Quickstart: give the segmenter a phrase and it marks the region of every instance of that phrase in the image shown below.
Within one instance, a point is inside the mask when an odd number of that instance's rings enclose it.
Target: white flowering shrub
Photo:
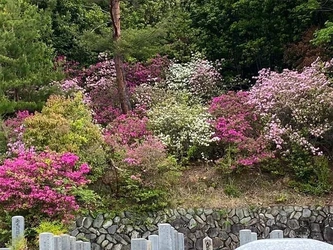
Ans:
[[[192,95],[200,98],[204,101],[210,100],[213,97],[218,95],[220,91],[219,86],[222,80],[221,76],[214,66],[212,62],[201,58],[201,54],[196,54],[192,56],[191,61],[184,63],[175,63],[175,62],[170,65],[166,74],[166,79],[164,83],[164,87],[170,90],[179,91],[183,91]]]
[[[149,121],[149,126],[156,136],[158,136],[162,142],[166,145],[170,153],[180,158],[187,156],[189,150],[193,147],[201,148],[210,146],[210,144],[214,141],[212,128],[210,122],[210,115],[202,105],[198,104],[188,106],[186,98],[170,97],[161,102],[148,111]]]

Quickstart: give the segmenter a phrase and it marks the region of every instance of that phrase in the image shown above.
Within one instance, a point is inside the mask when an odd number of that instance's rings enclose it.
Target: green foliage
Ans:
[[[159,29],[163,30],[165,34],[162,41],[164,46],[160,48],[160,54],[166,54],[169,58],[173,58],[178,62],[186,62],[190,60],[192,53],[198,50],[196,43],[196,35],[195,29],[191,28],[191,23],[190,14],[182,8],[176,5],[173,10],[164,18],[156,25]]]
[[[168,206],[167,197],[167,191],[162,189],[154,188],[155,189],[139,186],[136,181],[134,181],[128,177],[125,189],[132,195],[132,199],[125,199],[129,210],[141,212],[158,211]]]
[[[89,109],[83,104],[82,94],[78,93],[72,98],[67,98],[60,96],[51,96],[42,110],[41,113],[37,113],[33,116],[25,120],[26,130],[24,134],[24,140],[27,145],[34,146],[39,150],[43,150],[47,147],[57,152],[71,152],[77,154],[80,158],[80,162],[87,162],[92,168],[92,176],[89,177],[93,180],[102,175],[104,167],[106,166],[106,155],[103,146],[103,141],[99,127],[93,124],[91,115]]]
[[[123,172],[119,172],[122,180],[122,186],[120,191],[124,197],[124,200],[128,209],[141,212],[158,211],[164,208],[169,204],[168,200],[170,196],[169,189],[177,185],[180,175],[180,167],[174,158],[166,155],[157,156],[156,153],[151,153],[155,149],[151,149],[145,152],[141,151],[141,154],[144,159],[142,165],[133,167],[128,164],[122,166]]]
[[[224,156],[217,161],[217,167],[219,171],[220,171],[222,175],[226,175],[231,174],[234,170],[235,160],[238,154],[240,154],[240,152],[237,146],[238,145],[234,145],[230,144],[224,149]]]
[[[51,32],[51,25],[49,17],[35,6],[31,5],[23,0],[8,0],[0,2],[0,93],[1,99],[5,102],[0,104],[0,110],[1,114],[11,113],[16,110],[29,108],[33,110],[37,109],[40,104],[44,102],[54,89],[48,85],[53,80],[57,79],[61,76],[57,70],[55,70],[53,63],[54,55],[53,51],[46,43],[42,41],[42,36]]]
[[[6,153],[7,149],[7,132],[4,124],[2,119],[0,119],[0,160],[1,162],[1,157]]]
[[[28,250],[28,243],[26,238],[22,237],[18,237],[18,238],[14,240],[11,244],[9,248],[11,250]]]
[[[224,73],[230,75],[253,76],[257,71],[264,67],[279,68],[283,67],[283,53],[285,45],[299,39],[302,33],[311,25],[318,25],[317,11],[320,7],[322,1],[316,0],[307,1],[307,0],[284,1],[276,0],[255,1],[243,0],[220,1],[212,0],[195,0],[190,10],[193,27],[197,29],[198,35],[196,41],[200,49],[206,52],[206,56],[211,60],[226,58]]]
[[[282,156],[278,162],[277,168],[280,168],[279,172],[283,171],[291,176],[292,179],[289,183],[290,186],[301,192],[317,195],[323,195],[331,190],[331,172],[329,166],[329,160],[324,156],[314,156],[305,150],[294,144],[289,154]]]
[[[1,207],[0,218],[0,247],[5,247],[5,245],[4,244],[8,242],[8,241],[11,237],[11,215],[10,215],[5,211]]]
[[[67,229],[62,223],[57,221],[52,221],[44,220],[40,222],[40,224],[36,227],[34,229],[38,236],[40,233],[47,232],[51,233],[57,236],[62,234],[67,233],[68,230]]]
[[[29,1],[45,11],[49,17],[52,25],[53,32],[47,36],[43,36],[44,40],[51,44],[55,49],[58,55],[66,56],[68,60],[72,60],[77,61],[83,64],[89,64],[94,62],[97,58],[98,53],[103,51],[104,47],[97,47],[92,41],[97,42],[98,45],[106,38],[111,44],[111,31],[110,27],[107,27],[110,18],[108,11],[104,11],[97,5],[87,0],[53,0],[49,1],[41,0],[29,0]],[[93,33],[93,37],[88,35]]]
[[[240,190],[238,188],[233,182],[230,178],[229,181],[229,183],[225,184],[224,189],[224,193],[229,196],[232,197],[239,197],[241,194]]]
[[[166,34],[166,30],[154,27],[147,27],[142,29],[127,29],[122,32],[122,38],[118,44],[120,52],[124,57],[126,61],[131,62],[142,61],[144,62],[153,57],[163,50],[162,48],[166,42],[165,40]]]
[[[37,248],[39,244],[39,235],[46,232],[51,233],[56,236],[59,236],[68,232],[68,230],[65,225],[64,226],[61,222],[57,221],[42,220],[39,224],[39,225],[33,228],[32,230],[36,236],[35,241],[34,239],[34,244],[36,247]]]
[[[318,45],[326,44],[327,45],[332,45],[333,43],[333,22],[327,21],[326,20],[325,27],[315,32],[314,37],[313,41],[312,39],[313,44]]]
[[[144,28],[148,26],[154,26],[164,18],[171,12],[176,8],[178,0],[163,1],[159,0],[126,0],[121,2],[121,10],[123,18],[122,19],[122,25],[124,29],[133,28],[140,28],[138,29]]]

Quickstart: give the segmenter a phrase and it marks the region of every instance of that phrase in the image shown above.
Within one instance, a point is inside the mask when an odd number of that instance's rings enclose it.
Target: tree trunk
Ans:
[[[125,80],[123,72],[123,65],[121,56],[117,46],[119,41],[121,37],[120,18],[120,0],[110,0],[110,14],[113,27],[113,40],[115,45],[114,56],[114,60],[116,71],[116,77],[118,93],[122,111],[125,115],[130,110],[129,106],[127,98]]]

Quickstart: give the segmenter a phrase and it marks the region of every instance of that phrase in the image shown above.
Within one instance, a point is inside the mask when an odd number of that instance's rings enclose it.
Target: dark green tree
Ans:
[[[225,64],[226,75],[228,73],[240,75],[243,77],[250,77],[263,67],[280,68],[288,66],[283,63],[283,56],[285,45],[300,40],[303,34],[310,26],[319,22],[317,10],[320,8],[320,0],[296,0],[292,1],[270,0],[195,0],[190,10],[193,23],[198,32],[198,37],[197,42],[201,49],[206,52],[209,59],[226,59]]]
[[[53,46],[57,54],[61,56],[66,56],[68,60],[72,60],[80,63],[86,65],[96,62],[97,56],[98,54],[106,49],[105,44],[101,45],[105,37],[110,41],[111,37],[110,30],[110,22],[107,10],[103,10],[101,7],[89,0],[28,0],[33,4],[37,5],[41,9],[42,9],[51,16],[52,33],[48,36],[43,37],[44,41],[45,41]],[[110,48],[110,45],[106,48]]]
[[[0,96],[1,100],[0,107],[0,114],[4,114],[13,112],[19,109],[27,109],[34,110],[40,108],[49,95],[53,91],[49,83],[59,77],[59,73],[55,68],[53,63],[54,57],[54,51],[46,43],[42,41],[42,35],[51,33],[51,21],[49,16],[38,10],[38,8],[28,3],[24,0],[6,0],[0,2]]]

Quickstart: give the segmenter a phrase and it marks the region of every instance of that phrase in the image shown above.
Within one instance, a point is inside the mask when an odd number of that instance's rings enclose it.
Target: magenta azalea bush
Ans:
[[[120,115],[110,123],[104,131],[105,142],[114,149],[119,150],[125,149],[133,144],[143,140],[145,136],[152,134],[147,128],[148,118],[145,116],[141,116],[134,112],[129,113]]]
[[[125,64],[126,80],[127,86],[132,89],[134,87],[139,86],[143,84],[153,85],[162,81],[165,77],[165,72],[169,66],[170,62],[167,57],[163,57],[158,55],[154,58],[150,59],[147,63],[138,62],[133,64]]]
[[[213,99],[209,107],[209,111],[215,119],[212,122],[215,130],[214,135],[222,146],[225,151],[225,155],[220,160],[223,164],[227,163],[226,167],[235,168],[238,166],[246,166],[251,167],[273,156],[269,149],[269,142],[264,138],[262,122],[259,117],[254,111],[254,105],[248,105],[249,93],[241,91],[237,92],[231,92],[231,91]]]
[[[6,159],[0,167],[0,205],[2,209],[13,214],[33,214],[42,218],[49,218],[68,221],[74,218],[75,213],[79,210],[80,206],[75,196],[75,191],[80,188],[84,187],[89,181],[85,178],[90,169],[87,164],[78,164],[79,157],[74,154],[70,153],[59,154],[51,151],[42,153],[30,152],[25,152],[12,159]]]

